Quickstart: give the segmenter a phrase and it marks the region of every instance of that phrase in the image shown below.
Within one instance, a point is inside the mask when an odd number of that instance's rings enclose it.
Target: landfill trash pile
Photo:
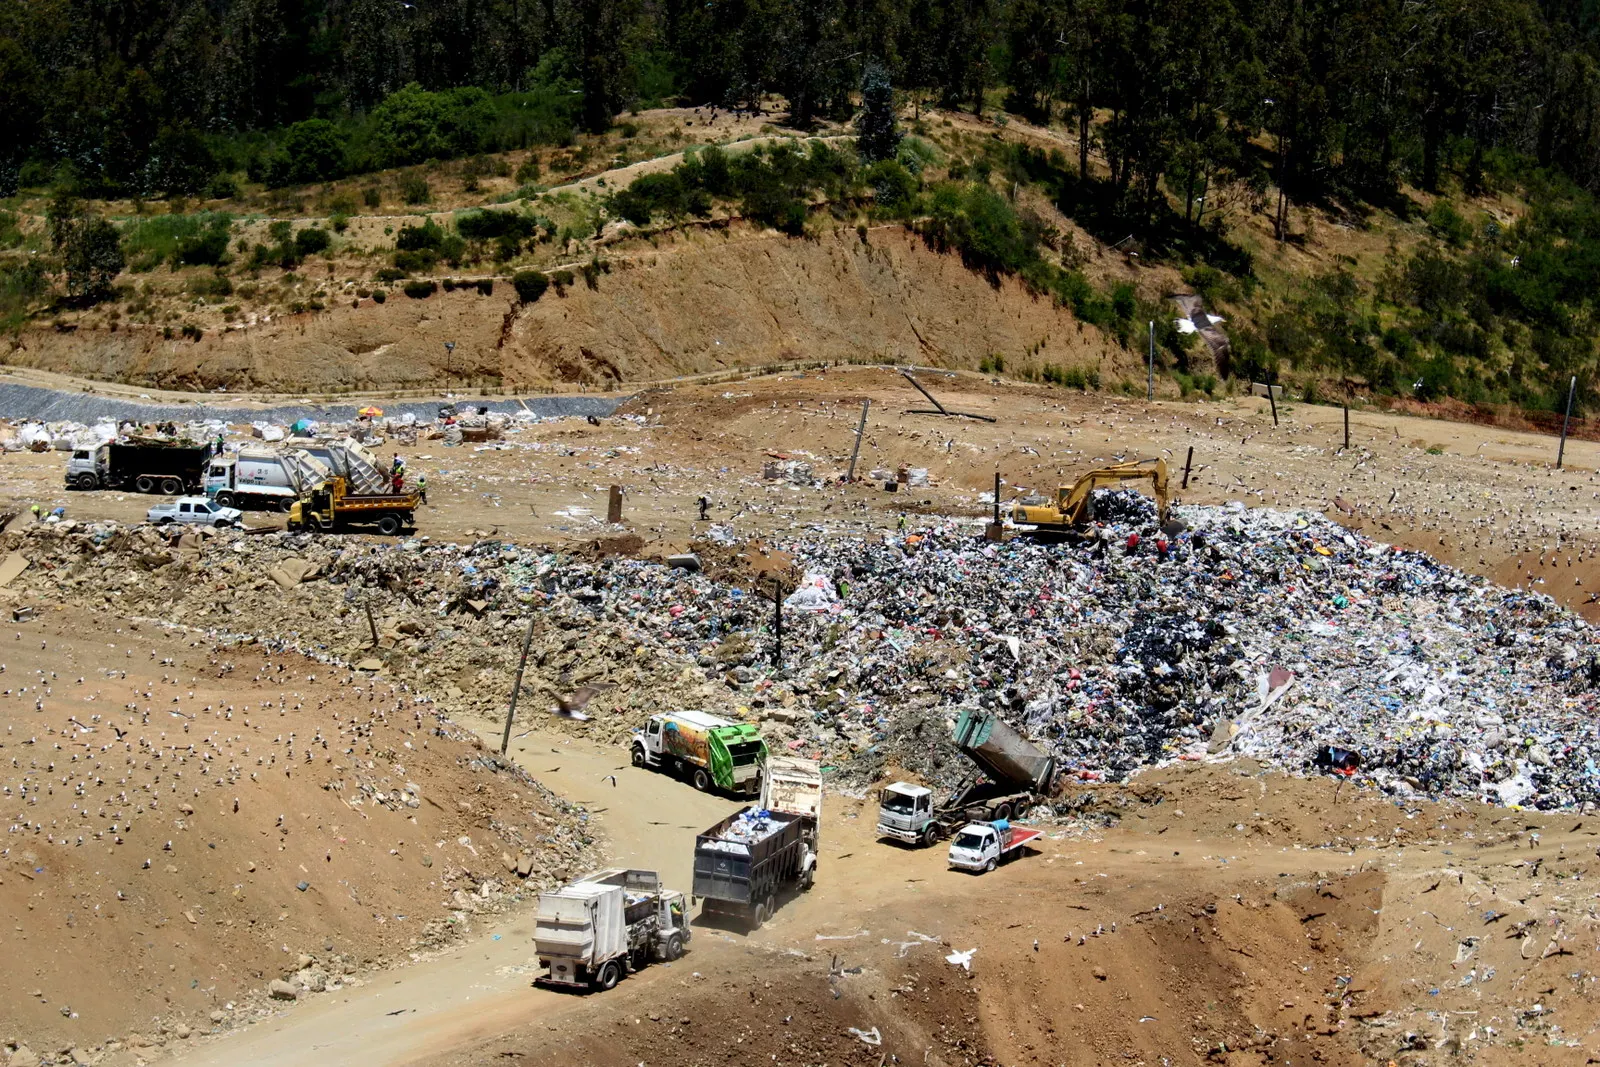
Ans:
[[[647,714],[696,706],[732,719],[759,720],[773,749],[826,759],[843,781],[867,782],[889,761],[944,786],[971,772],[947,739],[961,707],[990,708],[1058,754],[1070,777],[1117,780],[1154,761],[1250,755],[1282,768],[1307,769],[1323,745],[1360,753],[1360,773],[1391,789],[1549,808],[1600,801],[1595,720],[1600,669],[1594,629],[1541,594],[1509,591],[1410,551],[1396,550],[1309,514],[1229,507],[1176,509],[1188,527],[1158,556],[1152,507],[1129,504],[1132,521],[1082,544],[988,543],[970,521],[866,541],[813,534],[779,546],[808,578],[785,613],[783,669],[772,669],[772,602],[705,574],[615,556],[594,560],[499,542],[381,545],[309,535],[188,532],[173,540],[151,528],[67,521],[8,530],[5,543],[34,562],[11,586],[222,633],[268,636],[316,655],[379,667],[435,698],[448,715],[502,719],[523,626],[534,630],[522,708],[535,717],[584,684],[610,684],[589,722],[560,724],[604,742],[622,742]],[[372,643],[364,608],[371,604],[379,641]]]

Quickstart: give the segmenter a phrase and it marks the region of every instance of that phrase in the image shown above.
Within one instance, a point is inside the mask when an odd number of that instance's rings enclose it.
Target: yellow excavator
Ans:
[[[1117,486],[1130,481],[1149,481],[1158,508],[1158,523],[1165,524],[1169,518],[1168,469],[1164,458],[1123,462],[1093,470],[1080,477],[1074,485],[1058,487],[1056,501],[1039,505],[1013,504],[1012,517],[1014,524],[1033,526],[1039,533],[1070,533],[1094,521],[1092,495],[1095,489]]]

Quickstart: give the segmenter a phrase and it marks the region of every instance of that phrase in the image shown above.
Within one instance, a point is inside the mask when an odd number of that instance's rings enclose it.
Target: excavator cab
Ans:
[[[1093,470],[1080,477],[1074,485],[1059,487],[1055,502],[1038,505],[1015,504],[1012,510],[1013,524],[1033,527],[1041,533],[1066,533],[1079,529],[1093,521],[1092,495],[1095,489],[1116,487],[1131,481],[1148,481],[1157,506],[1158,522],[1165,523],[1169,514],[1168,469],[1164,458],[1157,458],[1121,463]]]

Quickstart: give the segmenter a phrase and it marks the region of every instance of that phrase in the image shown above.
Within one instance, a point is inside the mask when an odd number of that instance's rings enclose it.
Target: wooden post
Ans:
[[[1194,450],[1193,446],[1189,446],[1187,452],[1184,471],[1181,488],[1186,490],[1189,483]]]
[[[1343,450],[1349,450],[1350,446],[1349,412],[1348,407],[1348,399],[1343,403],[1343,419],[1344,439]]]
[[[379,640],[370,601],[363,600],[363,604],[371,635],[372,647],[377,648],[379,644]]]
[[[1004,531],[1001,519],[1000,506],[1001,476],[997,469],[994,475],[993,513],[993,519],[987,528],[985,535],[986,539],[992,542],[1001,542],[1004,538]]]
[[[1275,400],[1274,385],[1270,380],[1267,384],[1269,398],[1269,402],[1275,427],[1279,426],[1278,414]]]
[[[781,669],[782,661],[783,615],[782,616],[783,589],[781,581],[774,579],[774,601],[775,617],[774,628],[775,640],[772,656],[772,665],[774,669]]]
[[[1569,390],[1562,427],[1560,443],[1558,450],[1557,469],[1562,469],[1565,443],[1567,438],[1571,412],[1575,394],[1576,376],[1573,375],[1569,384]]]
[[[623,496],[621,486],[613,484],[609,488],[608,515],[607,523],[618,524],[622,523],[622,500]]]
[[[500,750],[501,755],[507,754],[514,717],[532,637],[535,616],[530,614],[528,625],[522,645],[513,687]]]
[[[864,399],[847,476],[847,483],[853,483],[859,451],[864,434],[864,429],[870,405],[870,398]]]

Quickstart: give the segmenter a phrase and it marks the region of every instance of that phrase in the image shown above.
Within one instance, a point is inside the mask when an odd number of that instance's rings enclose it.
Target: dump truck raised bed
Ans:
[[[687,777],[698,790],[706,791],[713,787],[732,793],[755,794],[760,790],[760,767],[769,755],[755,725],[734,723],[699,711],[682,711],[652,715],[643,728],[634,731],[631,747],[633,765],[667,770],[681,777]]]
[[[331,472],[323,463],[301,450],[292,449],[280,450],[246,448],[232,455],[217,455],[211,459],[204,478],[205,492],[223,506],[287,511],[314,486],[329,479]]]
[[[817,761],[786,757],[769,758],[762,775],[762,801],[720,821],[695,839],[693,895],[703,901],[702,917],[729,917],[746,923],[752,928],[760,927],[778,908],[780,896],[811,888],[815,878],[822,793],[820,767]]]
[[[590,874],[564,887],[540,895],[534,940],[539,961],[545,972],[537,981],[553,986],[610,990],[625,973],[640,970],[654,960],[679,959],[691,937],[683,893],[663,889],[656,871],[616,868]]]
[[[311,488],[309,492],[291,506],[287,523],[288,529],[339,532],[368,528],[385,535],[394,535],[415,530],[414,513],[421,500],[418,492],[354,496],[346,495],[344,479],[336,477]]]
[[[881,792],[878,828],[879,835],[911,844],[930,845],[968,822],[1007,819],[1049,795],[1057,774],[1056,758],[1035,745],[992,713],[969,709],[962,712],[953,731],[953,742],[980,772],[940,803],[929,788],[902,782],[892,783]]]
[[[110,443],[87,449],[76,449],[69,458],[66,474],[66,487],[84,490],[107,489],[133,490],[142,493],[159,493],[172,496],[200,492],[204,473],[212,451],[210,446],[180,441],[171,443],[155,442]]]
[[[953,868],[986,873],[1019,854],[1021,849],[1042,837],[1043,830],[1012,825],[1006,820],[996,820],[988,822],[972,822],[963,827],[955,834],[949,847],[948,864]]]

